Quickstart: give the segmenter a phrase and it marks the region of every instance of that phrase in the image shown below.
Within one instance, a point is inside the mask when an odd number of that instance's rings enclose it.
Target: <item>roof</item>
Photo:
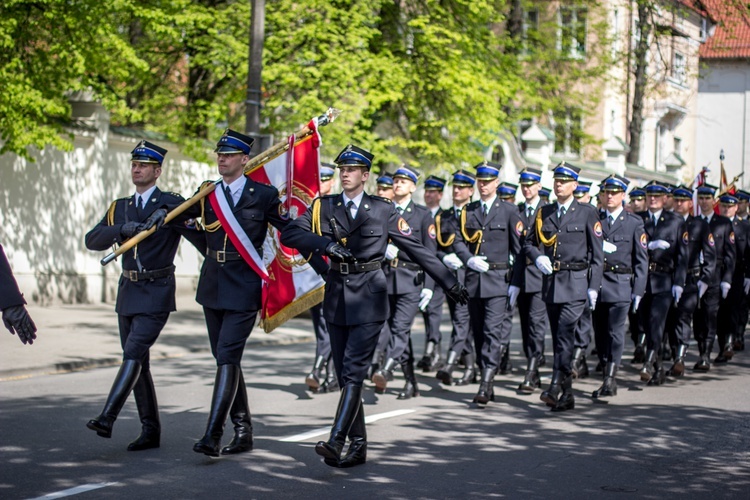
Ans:
[[[700,48],[700,59],[739,59],[750,58],[750,11],[731,0],[701,0],[711,17],[717,20],[717,24],[714,35],[707,40]]]

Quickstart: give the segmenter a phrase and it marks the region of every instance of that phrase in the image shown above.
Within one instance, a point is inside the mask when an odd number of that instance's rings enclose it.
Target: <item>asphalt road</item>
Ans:
[[[576,410],[560,414],[549,412],[536,393],[530,397],[514,391],[522,377],[518,335],[514,334],[513,355],[516,372],[496,379],[496,401],[481,411],[469,403],[478,386],[444,388],[430,375],[420,376],[421,397],[401,402],[394,396],[403,383],[399,375],[384,396],[365,391],[366,415],[383,418],[368,425],[368,464],[343,471],[326,467],[312,449],[330,425],[338,399],[337,394],[311,396],[305,389],[304,376],[312,361],[313,343],[249,346],[243,363],[253,415],[255,450],[232,458],[213,459],[192,452],[192,444],[203,435],[212,391],[214,365],[210,354],[201,351],[154,361],[152,368],[159,398],[163,430],[161,449],[127,453],[125,447],[141,430],[132,398],[117,420],[112,439],[102,439],[84,425],[100,411],[117,367],[103,367],[68,373],[38,375],[0,381],[0,496],[4,499],[77,497],[81,498],[292,498],[385,498],[402,499],[482,497],[509,498],[659,498],[671,497],[750,498],[750,392],[747,387],[750,352],[739,353],[729,365],[715,366],[708,374],[689,374],[662,387],[643,387],[635,367],[626,366],[620,376],[619,395],[604,404],[587,397],[600,383],[592,378],[575,383]],[[421,355],[421,335],[414,340]],[[548,382],[550,368],[542,369]],[[229,428],[224,443],[232,437]]]

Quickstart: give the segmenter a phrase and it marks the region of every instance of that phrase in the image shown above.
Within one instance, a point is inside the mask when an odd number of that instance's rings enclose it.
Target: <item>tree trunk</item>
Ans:
[[[261,90],[262,86],[262,59],[264,40],[265,0],[252,0],[251,9],[251,24],[249,52],[246,107],[246,122],[245,131],[249,136],[257,137],[260,131]]]
[[[650,46],[650,37],[653,27],[652,22],[653,6],[651,0],[637,0],[638,16],[637,24],[640,29],[640,36],[634,51],[635,77],[633,99],[631,110],[631,120],[629,124],[629,144],[630,150],[627,156],[627,162],[637,164],[640,159],[640,148],[643,123],[644,104],[648,80],[646,72],[648,65],[648,54]]]

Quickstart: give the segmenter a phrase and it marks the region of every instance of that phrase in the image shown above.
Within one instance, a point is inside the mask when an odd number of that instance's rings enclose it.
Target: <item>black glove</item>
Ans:
[[[354,258],[353,254],[347,249],[338,243],[330,242],[326,248],[326,254],[331,257],[338,259],[343,262],[353,260]]]
[[[130,238],[139,232],[140,230],[139,228],[141,224],[139,222],[131,221],[122,225],[120,231],[121,235],[126,238]]]
[[[447,291],[447,295],[455,302],[461,305],[467,304],[469,300],[469,294],[467,289],[461,283],[457,283],[452,286],[450,290]]]
[[[7,329],[13,334],[17,334],[22,343],[27,344],[33,344],[33,340],[36,339],[36,333],[37,329],[33,321],[29,315],[24,305],[17,305],[8,307],[2,310],[2,319]]]
[[[163,208],[159,208],[150,215],[147,220],[140,224],[140,230],[143,231],[148,230],[155,226],[157,232],[163,225],[165,219],[167,215],[167,210]]]

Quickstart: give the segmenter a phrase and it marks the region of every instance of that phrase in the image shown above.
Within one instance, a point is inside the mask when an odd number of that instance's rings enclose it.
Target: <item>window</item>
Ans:
[[[496,145],[493,149],[491,157],[491,161],[499,164],[503,166],[504,166],[504,161],[505,157],[504,152],[501,146],[500,145]]]
[[[559,113],[555,113],[554,118],[555,146],[555,151],[567,157],[575,157],[580,156],[583,136],[583,127],[581,110],[575,109],[570,109],[565,112]]]
[[[619,13],[618,9],[614,9],[613,13],[612,26],[612,37],[613,35],[612,44],[612,56],[615,57],[619,50],[620,41],[619,22]]]
[[[674,136],[673,143],[673,151],[675,155],[681,156],[682,152],[681,153],[681,148],[682,142],[681,138],[675,137]]]
[[[539,11],[536,9],[532,9],[524,11],[523,18],[522,33],[523,31],[523,50],[525,54],[528,54],[530,48],[532,48],[538,38],[539,20]]]
[[[700,41],[702,42],[706,42],[708,35],[708,26],[707,19],[705,18],[701,18],[700,37]]]
[[[678,52],[675,52],[673,57],[672,72],[672,77],[677,83],[684,84],[687,78],[686,69],[686,59],[684,55]]]
[[[558,34],[557,47],[564,57],[581,58],[585,56],[586,48],[586,33],[587,9],[580,7],[561,7],[558,12]]]

